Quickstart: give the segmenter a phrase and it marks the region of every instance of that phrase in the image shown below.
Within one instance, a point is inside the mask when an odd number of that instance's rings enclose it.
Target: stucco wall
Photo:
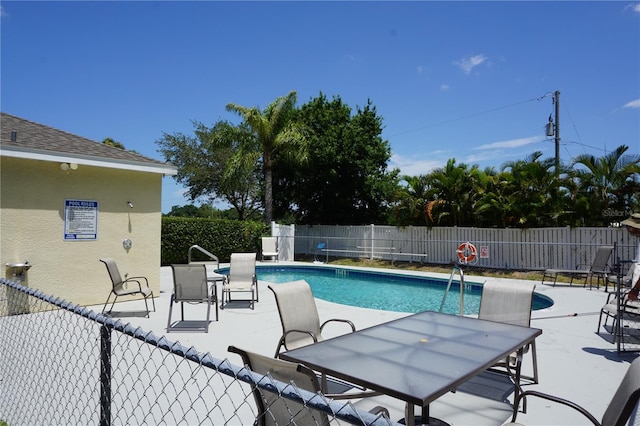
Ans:
[[[28,272],[28,285],[49,294],[83,305],[104,304],[111,288],[111,283],[104,264],[98,261],[103,257],[111,257],[116,261],[122,275],[146,276],[155,295],[159,295],[162,175],[158,174],[80,165],[77,170],[61,171],[60,163],[52,162],[0,157],[0,259],[6,275],[5,263],[29,261],[33,266]],[[93,241],[64,241],[64,208],[66,199],[91,200],[98,202],[97,239]],[[122,243],[127,238],[132,241],[131,250],[125,250]],[[131,201],[135,207],[130,208],[126,201]]]

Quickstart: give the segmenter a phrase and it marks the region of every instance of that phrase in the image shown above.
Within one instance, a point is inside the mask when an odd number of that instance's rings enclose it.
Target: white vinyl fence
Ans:
[[[609,265],[634,258],[637,242],[624,228],[569,227],[526,229],[509,229],[450,227],[399,227],[374,225],[356,226],[332,226],[322,225],[308,226],[280,225],[272,224],[273,235],[279,237],[279,247],[287,247],[286,256],[280,256],[280,260],[294,260],[296,256],[314,256],[323,261],[338,257],[363,258],[448,265],[458,262],[458,248],[462,243],[471,242],[478,252],[472,264],[478,267],[513,270],[542,270],[550,268],[575,269],[589,267],[598,247],[604,245],[616,245]]]

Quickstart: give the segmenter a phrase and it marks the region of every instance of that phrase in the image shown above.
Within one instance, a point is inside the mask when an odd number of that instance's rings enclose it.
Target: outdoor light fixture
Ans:
[[[76,163],[61,163],[60,166],[61,171],[76,170],[78,169],[78,164]]]
[[[134,206],[132,202],[131,201],[127,201],[127,205],[131,208],[135,207]]]

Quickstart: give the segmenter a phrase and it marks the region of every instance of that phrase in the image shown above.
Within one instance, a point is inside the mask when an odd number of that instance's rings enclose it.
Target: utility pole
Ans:
[[[555,174],[557,179],[559,177],[560,167],[560,137],[559,114],[559,100],[560,92],[556,90],[553,95],[553,101],[555,108],[555,123],[550,114],[548,122],[545,127],[546,131],[546,137],[555,136]]]
[[[559,113],[559,100],[560,92],[556,90],[554,94],[555,112],[555,157],[555,169],[556,177],[559,177],[560,165],[560,136]]]

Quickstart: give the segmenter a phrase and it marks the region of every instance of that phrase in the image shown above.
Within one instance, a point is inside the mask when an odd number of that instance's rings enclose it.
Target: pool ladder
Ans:
[[[464,315],[464,291],[466,286],[464,282],[464,274],[462,269],[458,266],[454,265],[452,269],[448,283],[440,307],[439,312],[442,312],[450,289],[457,270],[459,274],[460,292],[460,302],[459,315],[462,316]]]

